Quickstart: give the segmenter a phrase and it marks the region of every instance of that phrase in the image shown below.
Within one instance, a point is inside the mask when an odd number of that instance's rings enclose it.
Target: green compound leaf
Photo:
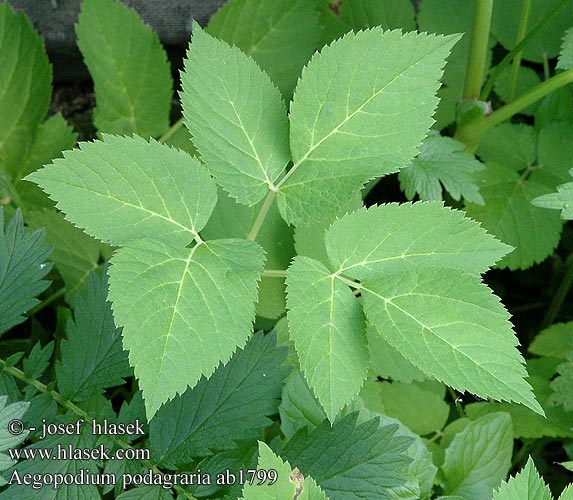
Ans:
[[[195,23],[182,80],[183,91],[181,95],[186,125],[192,134],[194,143],[209,170],[226,190],[241,203],[252,205],[261,200],[267,193],[290,160],[288,141],[288,125],[285,106],[278,90],[252,59],[236,48],[207,34]]]
[[[562,225],[558,214],[533,206],[530,202],[540,195],[547,193],[548,188],[534,180],[522,179],[519,174],[503,164],[487,164],[485,172],[476,174],[481,193],[485,201],[485,206],[467,204],[466,211],[468,216],[481,222],[486,229],[503,241],[515,247],[515,250],[498,263],[499,268],[525,269],[544,260],[552,253],[560,240]]]
[[[34,134],[48,110],[51,91],[52,71],[44,47],[42,39],[34,30],[31,23],[23,13],[15,14],[10,4],[3,2],[0,5],[0,66],[1,70],[0,83],[0,170],[9,174],[13,179],[17,178],[22,162],[34,138]]]
[[[405,453],[412,443],[412,439],[397,434],[398,425],[380,425],[380,418],[373,418],[357,426],[358,413],[353,413],[344,417],[333,425],[326,419],[317,428],[310,432],[305,428],[298,432],[287,444],[282,454],[291,464],[296,465],[305,476],[310,475],[317,483],[331,500],[390,500],[395,498],[392,488],[399,487],[406,483],[406,469],[411,461]]]
[[[559,69],[569,70],[573,70],[573,28],[570,28],[565,34],[563,38],[562,48],[560,53],[558,62],[556,67]]]
[[[525,124],[503,123],[486,132],[481,140],[477,152],[478,156],[485,162],[492,163],[501,163],[505,166],[517,171],[523,170],[534,163],[537,155],[537,130],[533,127]]]
[[[517,499],[524,500],[553,500],[550,490],[538,473],[533,461],[530,456],[525,467],[517,474],[509,479],[507,482],[503,481],[499,489],[495,490],[493,496],[493,500],[513,500]]]
[[[276,335],[257,333],[249,341],[244,349],[239,349],[226,365],[220,365],[209,379],[202,377],[196,386],[164,405],[150,422],[150,437],[152,454],[157,461],[170,468],[189,463],[192,458],[204,456],[216,451],[232,449],[239,440],[256,438],[262,429],[271,423],[269,416],[276,413],[284,379],[288,370],[282,364],[286,355],[286,349],[276,347]]]
[[[412,200],[417,192],[421,200],[443,200],[442,185],[449,194],[456,200],[464,199],[473,203],[483,204],[483,199],[475,182],[470,174],[485,168],[474,156],[463,151],[464,145],[450,138],[437,135],[430,135],[425,140],[420,149],[420,153],[407,168],[402,169],[399,174],[400,184],[408,199]]]
[[[484,272],[512,248],[499,242],[476,223],[465,216],[463,212],[447,208],[435,201],[410,204],[389,204],[359,210],[335,222],[326,233],[325,239],[329,259],[337,271],[359,280],[368,279],[381,273],[406,271],[415,268],[440,267],[454,267],[475,275]]]
[[[302,473],[296,467],[293,469],[288,462],[284,462],[272,452],[272,451],[264,442],[259,442],[259,452],[258,469],[267,471],[272,470],[277,473],[277,478],[275,483],[271,485],[267,480],[266,484],[261,485],[256,482],[252,484],[246,483],[244,487],[242,500],[328,500],[324,493],[311,477],[304,477]]]
[[[145,137],[158,137],[168,129],[173,85],[170,68],[165,51],[162,47],[156,34],[140,20],[136,12],[113,0],[85,0],[83,4],[76,29],[78,44],[94,82],[97,105],[94,112],[94,122],[99,131],[118,134],[136,133]]]
[[[295,344],[302,368],[309,385],[324,408],[328,419],[332,422],[340,410],[359,392],[368,371],[369,354],[366,335],[366,326],[362,309],[349,287],[334,276],[322,263],[304,256],[297,256],[289,269],[287,280],[287,300],[290,335]]]
[[[361,286],[364,309],[368,318],[385,339],[419,369],[441,381],[461,391],[467,390],[481,397],[522,403],[542,415],[543,411],[533,394],[531,387],[524,379],[527,375],[523,359],[516,347],[518,341],[512,330],[509,315],[498,299],[478,277],[463,273],[458,269],[434,268],[386,275],[382,278],[369,280]]]
[[[304,65],[311,57],[318,46],[320,27],[318,11],[306,0],[231,0],[225,4],[211,19],[207,28],[208,33],[238,47],[255,61],[268,75],[286,97],[290,99],[297,81]]]
[[[13,419],[21,420],[31,403],[27,402],[18,402],[7,405],[8,397],[4,395],[0,397],[0,472],[4,472],[17,462],[13,460],[4,452],[17,447],[27,438],[29,431],[26,430],[20,434],[13,434],[8,431],[9,424]],[[5,486],[7,482],[5,477],[0,476],[0,486]]]
[[[106,277],[100,278],[92,272],[88,280],[86,294],[76,298],[73,303],[74,319],[68,321],[66,330],[67,338],[60,343],[61,359],[56,362],[56,376],[61,394],[67,399],[74,401],[82,401],[94,395],[101,394],[106,388],[124,384],[124,378],[132,374],[128,362],[127,352],[123,350],[120,330],[115,327],[110,304],[107,300],[108,285]]]
[[[104,135],[102,141],[80,144],[80,148],[64,153],[64,159],[57,159],[53,163],[25,178],[38,184],[57,202],[57,207],[67,214],[66,218],[93,236],[116,246],[138,238],[165,238],[175,244],[187,245],[207,223],[215,205],[217,197],[215,184],[198,160],[181,151],[160,144],[152,139],[150,143],[144,139],[136,136],[132,138]]]
[[[505,477],[510,467],[513,448],[511,417],[505,413],[494,413],[469,423],[464,430],[456,434],[446,451],[446,456],[443,468],[445,479],[444,493],[452,495],[458,495],[467,500],[483,500],[492,496],[493,490]]]
[[[551,383],[551,387],[554,392],[547,401],[552,406],[563,405],[564,411],[573,412],[573,351],[569,351],[569,360],[557,366],[558,375]]]
[[[209,376],[221,361],[226,362],[237,348],[244,345],[252,328],[257,297],[257,283],[264,264],[264,252],[257,243],[244,240],[228,239],[198,244],[191,249],[180,247],[160,240],[139,240],[131,242],[115,253],[110,270],[110,292],[116,324],[123,327],[123,339],[144,396],[148,418],[152,417],[161,404],[196,384],[202,375]]]
[[[51,248],[42,244],[44,237],[44,232],[40,230],[29,233],[24,231],[23,219],[19,208],[5,227],[4,222],[4,210],[0,206],[0,335],[25,320],[24,314],[39,302],[35,297],[47,288],[49,282],[43,279],[53,266],[45,262],[51,252]]]
[[[379,27],[356,33],[350,33],[326,47],[314,57],[303,71],[290,110],[290,143],[294,165],[281,182],[278,197],[279,208],[286,221],[295,225],[305,225],[332,214],[370,179],[394,172],[406,165],[416,155],[417,149],[433,121],[431,117],[439,100],[435,96],[446,57],[459,36],[441,36],[393,31],[384,31]]]
[[[573,220],[573,182],[562,184],[557,186],[557,192],[546,194],[535,198],[530,202],[536,207],[545,208],[557,210],[561,210],[560,218],[566,220]],[[573,168],[569,172],[573,178]]]

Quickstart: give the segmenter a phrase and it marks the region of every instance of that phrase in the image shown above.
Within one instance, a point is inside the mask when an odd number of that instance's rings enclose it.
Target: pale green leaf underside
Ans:
[[[16,15],[9,3],[2,2],[0,8],[0,169],[8,173],[14,179],[18,177],[18,172],[29,147],[33,140],[35,131],[47,112],[50,99],[52,72],[41,37],[35,32],[30,22],[23,13]]]
[[[302,368],[309,385],[324,408],[329,420],[333,421],[338,412],[358,393],[367,374],[369,358],[366,335],[366,326],[362,309],[349,287],[340,281],[321,263],[308,257],[298,256],[290,267],[287,279],[287,300],[290,335],[295,344]]]
[[[285,106],[278,90],[252,59],[238,49],[203,32],[198,24],[194,24],[194,31],[182,77],[183,90],[181,96],[186,125],[193,136],[193,141],[207,167],[221,185],[240,202],[253,205],[263,198],[290,160],[288,141],[288,124]]]
[[[493,490],[500,483],[507,473],[510,467],[513,448],[512,425],[510,416],[506,413],[498,412],[480,418],[469,423],[464,430],[456,434],[446,451],[446,456],[443,468],[445,479],[444,493],[454,495],[458,495],[466,500],[483,500],[492,496]],[[522,497],[515,497],[515,500],[522,500]]]
[[[432,135],[426,138],[420,149],[420,153],[407,168],[402,169],[399,174],[400,184],[408,199],[412,200],[417,192],[421,200],[443,200],[442,187],[457,201],[462,197],[468,201],[483,204],[483,199],[479,193],[478,187],[471,176],[472,172],[483,170],[483,166],[474,156],[463,151],[464,145],[448,137]]]
[[[563,41],[562,46],[557,65],[557,69],[573,70],[573,26],[565,34]]]
[[[472,220],[464,216],[463,212],[447,208],[438,202],[422,202],[411,204],[387,204],[359,210],[335,222],[326,233],[325,239],[329,258],[335,269],[353,278],[362,280],[377,276],[388,271],[395,272],[410,270],[414,268],[441,267],[454,267],[472,274],[483,273],[512,248],[498,241]]]
[[[434,268],[386,275],[382,278],[366,281],[361,287],[365,312],[368,318],[387,341],[423,372],[461,391],[469,391],[481,397],[522,403],[542,415],[543,411],[535,399],[530,386],[524,379],[527,375],[523,359],[516,347],[518,341],[512,330],[508,313],[488,287],[482,283],[478,277],[463,273],[458,269]]]
[[[503,481],[500,487],[494,493],[493,500],[552,500],[551,492],[538,473],[533,461],[530,456],[525,467],[517,474],[509,479],[507,482]]]
[[[245,483],[242,500],[294,500],[328,500],[324,493],[311,477],[304,477],[302,473],[296,468],[293,469],[288,462],[284,462],[281,458],[276,456],[270,448],[263,442],[259,442],[259,451],[258,470],[273,470],[277,472],[277,481],[272,485],[263,484],[263,485]]]
[[[255,60],[259,66],[263,69],[286,97],[290,99],[298,78],[304,65],[311,57],[318,44],[320,27],[318,11],[312,8],[307,0],[230,0],[210,19],[207,30],[210,34],[238,47]]]
[[[278,194],[279,207],[286,221],[295,225],[306,224],[330,214],[369,179],[396,171],[407,164],[415,155],[418,147],[433,122],[431,117],[439,100],[435,97],[446,56],[459,36],[441,36],[393,31],[383,31],[380,27],[355,33],[350,33],[326,47],[304,69],[290,109],[290,145],[294,164]]]
[[[207,222],[216,203],[216,186],[199,161],[186,153],[158,143],[152,139],[150,143],[136,135],[132,138],[104,135],[103,140],[90,143],[81,143],[80,148],[64,153],[64,159],[56,159],[53,163],[25,178],[39,184],[57,203],[57,207],[66,214],[66,218],[93,236],[116,245],[140,238],[165,238],[175,244],[187,245]]]
[[[124,348],[130,351],[129,357],[145,399],[148,419],[154,414],[161,404],[187,388],[195,385],[202,375],[209,376],[220,362],[226,362],[237,348],[243,346],[251,330],[257,293],[257,282],[263,267],[264,253],[258,244],[244,240],[215,240],[195,246],[191,249],[178,247],[160,240],[137,240],[123,247],[113,256],[110,271],[110,296],[117,325],[123,327]]]
[[[552,209],[557,210],[561,210],[561,219],[568,220],[573,220],[573,182],[562,184],[557,186],[557,192],[546,194],[533,199],[531,202],[536,207]],[[570,172],[570,175],[573,176],[573,168]]]
[[[559,220],[559,214],[533,206],[530,202],[540,195],[547,193],[548,188],[532,180],[523,180],[517,173],[501,164],[488,164],[485,172],[476,174],[482,195],[485,201],[485,206],[469,204],[465,207],[468,216],[482,223],[485,228],[504,242],[515,247],[514,251],[502,259],[497,265],[502,268],[524,269],[542,261],[551,254],[559,242],[563,223]]]
[[[166,54],[157,36],[150,27],[143,23],[136,13],[119,2],[112,0],[84,0],[76,31],[78,38],[78,44],[94,82],[97,105],[94,112],[94,122],[99,131],[119,134],[136,133],[145,137],[158,137],[168,129],[173,85],[170,67]]]

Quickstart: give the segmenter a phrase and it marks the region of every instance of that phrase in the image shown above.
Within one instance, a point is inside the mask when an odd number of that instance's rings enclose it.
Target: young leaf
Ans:
[[[30,404],[29,402],[18,402],[7,405],[8,396],[0,396],[0,472],[4,472],[16,463],[4,452],[17,447],[28,437],[28,431],[26,430],[20,434],[14,434],[9,431],[9,425],[14,419],[21,420]],[[0,476],[0,487],[7,484],[5,476]]]
[[[437,135],[430,135],[425,140],[421,147],[418,155],[407,168],[402,169],[399,174],[400,186],[410,201],[418,193],[421,200],[442,200],[442,185],[449,194],[456,200],[464,199],[473,203],[483,204],[483,199],[475,182],[470,174],[485,168],[474,156],[463,151],[464,145],[450,138]]]
[[[297,225],[304,225],[331,214],[369,179],[391,173],[406,165],[415,156],[417,148],[432,123],[432,115],[437,104],[436,93],[445,59],[459,36],[441,36],[393,31],[384,31],[379,27],[356,33],[351,33],[324,48],[320,54],[315,55],[303,72],[290,109],[290,143],[294,165],[279,184],[278,202],[281,213],[287,222]]]
[[[259,333],[254,335],[243,349],[238,350],[226,365],[220,365],[208,380],[203,376],[196,386],[163,406],[150,422],[150,437],[152,453],[157,462],[169,467],[175,467],[179,464],[187,464],[193,458],[207,455],[211,452],[230,449],[235,445],[235,441],[257,437],[262,429],[270,424],[269,416],[277,412],[283,381],[288,371],[282,366],[286,353],[285,348],[276,348],[276,335]]]
[[[36,379],[40,378],[48,367],[54,351],[54,340],[42,347],[39,341],[37,342],[32,349],[29,354],[23,361],[24,374],[31,379]]]
[[[103,134],[103,141],[81,144],[80,148],[64,153],[64,159],[60,159],[25,178],[38,184],[54,199],[58,202],[57,206],[66,214],[68,219],[91,235],[114,245],[119,245],[138,238],[158,238],[185,245],[190,243],[207,222],[216,203],[216,186],[198,160],[181,151],[160,144],[152,139],[150,143],[139,137],[128,138]]]
[[[569,28],[565,33],[565,35],[563,38],[563,44],[561,47],[561,52],[559,55],[559,61],[557,61],[557,69],[573,69],[573,28]]]
[[[261,200],[273,188],[277,177],[285,168],[290,159],[288,143],[288,124],[285,107],[278,90],[252,59],[238,49],[208,35],[195,23],[182,80],[183,89],[181,96],[186,125],[193,136],[193,141],[209,170],[226,190],[241,203],[252,205]]]
[[[244,487],[242,500],[328,500],[311,476],[304,477],[302,473],[296,467],[293,469],[288,462],[284,462],[272,452],[272,451],[264,442],[259,442],[259,452],[258,469],[267,471],[272,470],[276,472],[277,476],[276,482],[272,485],[267,483],[262,488],[260,484],[247,482]]]
[[[228,239],[200,243],[190,249],[157,240],[139,240],[131,242],[116,252],[109,270],[110,282],[109,296],[113,303],[114,316],[118,325],[123,325],[124,348],[130,351],[129,357],[145,399],[148,418],[152,417],[161,404],[196,384],[202,375],[209,376],[221,361],[226,362],[237,348],[244,345],[251,330],[257,293],[257,284],[264,261],[264,252],[256,242],[237,239]]]
[[[358,413],[351,413],[333,425],[327,420],[311,432],[305,427],[290,440],[281,455],[291,463],[296,465],[305,476],[310,475],[317,483],[331,500],[357,500],[366,498],[373,500],[389,500],[395,497],[390,489],[403,485],[406,481],[406,468],[411,461],[405,453],[413,441],[409,438],[397,435],[397,425],[380,425],[379,418],[374,418],[356,426]]]
[[[82,8],[76,29],[78,44],[94,82],[97,104],[94,114],[94,123],[99,131],[118,134],[136,133],[145,137],[158,137],[166,131],[169,125],[173,82],[165,51],[162,47],[156,34],[140,20],[135,11],[129,9],[120,2],[113,0],[85,0],[82,4]]]
[[[498,486],[510,469],[513,446],[511,419],[507,413],[495,413],[470,422],[465,429],[457,434],[447,449],[443,470],[445,477],[445,484],[444,493],[452,495],[458,495],[467,500],[481,500],[491,497],[494,488]]]
[[[35,32],[30,22],[23,13],[15,14],[9,3],[1,2],[0,7],[0,66],[2,74],[0,78],[0,170],[9,174],[13,179],[17,179],[21,165],[32,142],[37,128],[43,119],[48,109],[51,91],[52,72],[41,37]]]
[[[514,246],[515,250],[498,263],[499,268],[525,269],[546,259],[559,243],[562,229],[562,224],[557,214],[532,206],[531,201],[540,195],[547,193],[548,188],[530,179],[523,180],[519,174],[501,164],[487,164],[485,172],[476,174],[481,193],[485,201],[485,207],[467,203],[466,210],[468,216],[483,223],[484,227],[504,242]]]
[[[557,186],[557,192],[546,194],[535,198],[530,202],[536,207],[561,210],[560,218],[566,220],[573,220],[573,182],[568,183],[562,184]],[[569,172],[572,177],[573,175],[573,168]]]
[[[446,208],[441,203],[426,202],[410,204],[389,204],[359,210],[335,222],[326,233],[325,240],[330,261],[338,272],[360,280],[381,276],[382,273],[407,271],[413,268],[442,267],[456,268],[475,275],[484,272],[512,249],[491,236],[475,222],[464,216],[463,212]]]
[[[73,303],[74,318],[67,323],[67,339],[60,342],[61,358],[56,364],[56,377],[61,395],[73,401],[82,401],[93,395],[102,393],[104,389],[125,383],[123,377],[129,376],[131,371],[128,363],[127,352],[123,350],[120,331],[115,326],[110,304],[107,300],[107,279],[105,275],[100,279],[93,271],[88,277],[86,295],[78,296]]]
[[[367,374],[369,357],[364,316],[360,305],[347,285],[338,280],[323,264],[307,257],[297,256],[289,269],[287,280],[287,300],[290,335],[294,342],[305,377],[324,408],[331,423],[337,414],[359,391]]]
[[[367,280],[361,287],[365,312],[368,318],[388,342],[425,373],[461,391],[469,390],[480,397],[519,402],[543,415],[543,410],[535,399],[530,386],[524,379],[527,375],[522,358],[516,347],[518,342],[512,330],[508,314],[498,299],[478,277],[466,274],[457,269],[435,268],[392,274],[385,274],[383,278]]]
[[[539,475],[532,459],[529,457],[525,467],[517,474],[509,479],[507,482],[503,481],[499,489],[495,490],[493,496],[493,500],[513,500],[517,499],[524,500],[552,500],[551,491]]]
[[[24,314],[39,302],[35,297],[47,288],[49,282],[42,279],[51,270],[51,264],[45,262],[51,251],[50,247],[42,245],[44,233],[40,230],[31,233],[25,232],[21,213],[19,208],[8,224],[4,227],[4,211],[0,206],[0,335],[25,320]]]
[[[311,57],[318,45],[320,26],[318,11],[306,0],[230,0],[210,19],[207,32],[216,37],[238,47],[255,61],[269,76],[285,97],[290,100],[298,78],[304,65]]]

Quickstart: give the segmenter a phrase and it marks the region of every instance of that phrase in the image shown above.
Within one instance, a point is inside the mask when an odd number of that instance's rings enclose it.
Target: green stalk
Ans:
[[[247,239],[253,241],[255,240],[262,225],[266,217],[274,199],[277,190],[270,190],[258,214],[248,235]]]
[[[158,140],[158,142],[163,143],[164,143],[168,140],[181,128],[182,128],[184,122],[184,118],[182,117],[174,123]]]
[[[505,105],[489,115],[480,117],[474,121],[459,128],[456,132],[455,139],[466,144],[466,151],[473,153],[476,151],[480,140],[484,133],[493,127],[507,120],[541,99],[547,95],[563,86],[573,82],[573,70],[568,70],[552,77],[536,86],[513,101]]]
[[[26,313],[26,317],[31,317],[40,311],[62,296],[67,292],[66,287],[62,287],[31,309]]]
[[[466,99],[477,99],[479,98],[485,70],[488,44],[493,4],[493,0],[476,0],[474,10],[474,14],[472,28],[470,38],[470,45],[469,60],[466,75],[463,98]]]
[[[519,51],[515,56],[513,61],[510,79],[509,96],[509,102],[514,100],[521,63],[522,55],[522,51]],[[525,38],[531,9],[531,0],[524,0],[520,22],[516,42],[517,45]]]
[[[560,284],[551,302],[541,325],[541,329],[544,329],[550,326],[556,318],[569,291],[573,285],[573,255],[569,255],[565,261],[562,279]]]

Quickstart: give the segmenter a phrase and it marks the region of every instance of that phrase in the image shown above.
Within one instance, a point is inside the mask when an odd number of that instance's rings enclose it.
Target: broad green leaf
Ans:
[[[157,240],[138,240],[131,242],[116,252],[109,270],[110,282],[110,296],[116,324],[123,327],[123,343],[144,395],[148,418],[152,417],[161,404],[196,384],[202,375],[209,376],[220,362],[226,362],[237,348],[244,345],[252,328],[257,297],[257,284],[264,261],[264,252],[256,242],[228,238],[199,244],[190,249]]]
[[[531,203],[536,207],[558,210],[561,210],[560,217],[565,220],[569,220],[573,219],[573,182],[562,184],[557,186],[557,192],[546,194],[533,199]],[[573,169],[571,169],[570,174],[573,178]]]
[[[522,357],[516,347],[518,341],[512,330],[509,315],[498,299],[478,277],[462,273],[459,269],[435,268],[399,273],[387,274],[382,278],[369,280],[361,286],[364,308],[367,317],[388,342],[425,373],[461,391],[469,391],[481,397],[522,403],[542,415],[543,411],[535,399],[530,386],[524,379],[527,375]]]
[[[24,314],[40,301],[35,297],[47,288],[49,282],[43,279],[51,268],[51,264],[45,262],[51,252],[51,248],[42,244],[44,237],[43,231],[25,232],[21,213],[19,209],[5,226],[3,208],[0,206],[0,334],[25,320]]]
[[[540,101],[535,114],[535,126],[539,128],[545,127],[555,122],[563,122],[557,124],[562,125],[564,122],[573,123],[573,106],[570,104],[573,103],[573,86],[567,85],[559,88],[545,97]]]
[[[573,500],[573,485],[571,484],[565,488],[559,498],[559,500]]]
[[[394,172],[406,165],[416,155],[417,149],[432,123],[432,116],[438,101],[435,96],[445,59],[458,36],[441,36],[393,31],[384,31],[379,27],[355,33],[350,33],[326,47],[310,61],[303,71],[290,110],[290,144],[294,164],[279,184],[278,203],[284,219],[295,225],[305,225],[337,212],[338,207],[346,203],[347,199],[367,181],[373,178]]]
[[[520,66],[518,73],[513,99],[511,97],[510,91],[512,67],[508,65],[502,72],[496,81],[494,87],[496,94],[500,97],[503,102],[510,102],[519,96],[527,92],[537,85],[541,83],[541,78],[535,70],[526,66]],[[537,102],[520,111],[521,114],[532,115],[535,113],[538,104]]]
[[[226,365],[220,365],[209,379],[202,377],[196,386],[162,407],[150,423],[150,436],[152,455],[157,462],[169,467],[186,464],[194,457],[204,456],[213,451],[232,449],[239,440],[256,438],[262,429],[271,423],[269,416],[277,412],[283,381],[287,370],[281,365],[286,354],[285,348],[276,348],[276,335],[256,333],[242,350],[238,350]]]
[[[467,203],[466,210],[468,216],[482,223],[484,227],[502,241],[515,247],[514,251],[502,259],[498,264],[499,268],[526,269],[548,257],[559,243],[562,229],[562,224],[558,214],[532,205],[530,201],[550,190],[543,185],[528,179],[524,180],[518,173],[501,164],[490,163],[486,165],[486,171],[476,175],[480,191],[485,201],[485,207]]]
[[[569,360],[557,366],[558,375],[551,383],[551,387],[554,392],[547,402],[553,405],[563,405],[564,411],[573,412],[573,351],[570,351]]]
[[[15,14],[9,3],[1,2],[0,8],[0,170],[6,172],[14,179],[18,178],[21,166],[32,142],[37,129],[48,110],[51,91],[52,72],[41,37],[35,32],[31,23],[23,13]]]
[[[67,338],[60,343],[60,358],[56,364],[56,374],[59,390],[64,397],[73,401],[82,401],[94,395],[103,393],[104,389],[123,384],[124,378],[131,374],[127,354],[123,349],[120,330],[115,327],[110,304],[107,300],[108,283],[106,277],[100,278],[93,271],[88,279],[86,293],[76,298],[73,303],[74,318],[67,323]]]
[[[445,478],[444,493],[452,495],[458,495],[467,500],[483,500],[491,497],[494,488],[498,486],[505,477],[510,468],[513,445],[511,422],[509,415],[502,413],[497,413],[486,416],[474,421],[470,422],[464,430],[456,434],[446,451],[446,458],[443,467]]]
[[[539,356],[547,356],[567,360],[567,353],[573,350],[573,322],[567,323],[560,323],[554,324],[544,330],[536,336],[529,346],[528,351]]]
[[[571,181],[571,177],[569,173],[571,169],[571,158],[573,155],[573,123],[555,122],[544,127],[539,131],[538,144],[538,149],[537,168],[532,171],[530,179],[536,182],[543,184],[553,191],[560,184],[566,183]],[[567,107],[571,107],[568,103]]]
[[[310,389],[302,374],[298,371],[293,371],[288,377],[283,389],[279,409],[281,420],[281,430],[288,440],[299,430],[304,427],[308,427],[312,429],[318,426],[326,417],[324,410]]]
[[[493,500],[552,500],[551,492],[538,473],[533,461],[530,456],[525,467],[519,473],[512,477],[507,482],[503,481],[499,489],[495,490],[493,496]]]
[[[278,90],[252,59],[245,55],[240,49],[208,35],[195,23],[183,74],[181,99],[184,111],[185,123],[192,135],[193,141],[208,169],[228,192],[240,202],[250,205],[257,203],[272,189],[277,178],[291,159],[288,144],[288,125],[285,106]]]
[[[450,138],[437,135],[430,135],[425,140],[421,147],[418,155],[407,168],[402,169],[399,174],[400,184],[408,199],[412,200],[417,192],[421,200],[443,200],[442,187],[456,200],[463,199],[483,205],[483,199],[475,182],[471,176],[472,172],[483,170],[483,165],[472,155],[463,151],[464,145]]]
[[[240,204],[224,192],[219,191],[217,204],[209,221],[201,233],[205,239],[234,238],[247,238],[262,207],[263,202],[251,207]],[[268,211],[264,222],[257,235],[256,240],[266,252],[266,268],[273,270],[283,270],[287,268],[294,254],[293,229],[284,222],[279,213],[277,206],[273,203]],[[286,306],[285,295],[285,277],[263,277],[259,286],[259,300],[256,311],[259,316],[273,319],[282,315],[285,311]]]
[[[307,257],[297,255],[289,269],[287,280],[287,298],[289,329],[296,348],[305,377],[324,408],[331,423],[339,411],[357,395],[367,374],[369,357],[366,334],[366,326],[362,309],[349,287],[336,278],[323,264]]]
[[[130,490],[124,491],[116,497],[116,500],[170,500],[174,498],[171,490],[158,485],[159,486],[140,486]]]
[[[484,135],[480,141],[477,153],[480,158],[485,162],[500,163],[516,171],[522,170],[533,164],[537,156],[537,132],[535,128],[525,124],[503,123],[491,129]]]
[[[90,272],[98,267],[101,243],[88,235],[63,218],[62,214],[53,210],[27,212],[26,218],[28,225],[34,228],[45,228],[47,242],[55,245],[50,260],[55,264],[63,279],[66,289],[66,294],[68,299],[85,290],[88,277]],[[28,183],[24,185],[32,185]]]
[[[525,60],[541,63],[545,60],[553,58],[558,55],[564,31],[573,25],[573,4],[569,1],[537,35],[526,44],[522,51],[522,55]],[[511,50],[516,44],[523,6],[523,0],[505,0],[501,2],[494,2],[491,26],[491,33],[506,49]],[[532,0],[530,12],[528,19],[526,35],[536,26],[559,4],[561,0]]]
[[[258,469],[268,471],[270,470],[275,471],[277,479],[272,485],[269,480],[262,484],[252,483],[254,484],[246,483],[244,487],[242,500],[328,500],[322,491],[311,477],[305,477],[296,467],[293,469],[288,462],[283,462],[280,457],[277,457],[269,447],[264,442],[259,442],[259,452]]]
[[[353,412],[332,425],[328,420],[324,420],[320,426],[310,432],[305,427],[289,440],[281,456],[297,466],[305,476],[310,475],[317,483],[331,500],[356,500],[368,498],[370,500],[389,500],[395,498],[391,489],[406,484],[406,469],[411,461],[405,453],[413,441],[409,438],[397,435],[397,425],[380,425],[377,417],[356,426],[358,414]]]
[[[12,434],[9,430],[9,423],[13,420],[21,420],[31,403],[27,402],[18,402],[11,404],[7,404],[8,399],[7,396],[0,396],[0,471],[2,473],[16,463],[4,452],[17,447],[28,437],[28,431],[26,430],[20,434]],[[0,486],[6,485],[6,475],[0,477]]]
[[[253,58],[258,65],[266,72],[285,97],[290,98],[303,67],[311,57],[318,46],[320,27],[318,11],[306,0],[230,0],[210,19],[207,30],[210,34],[240,48],[244,53]]]
[[[207,222],[216,203],[216,186],[198,160],[181,151],[136,136],[132,138],[104,135],[102,141],[81,144],[79,149],[66,152],[63,159],[54,160],[53,164],[25,177],[41,186],[57,202],[57,207],[67,214],[66,218],[93,236],[116,245],[140,238],[157,238],[184,245],[190,243]]]
[[[432,202],[409,204],[387,204],[359,210],[335,222],[326,233],[325,240],[330,261],[337,271],[359,280],[381,276],[382,273],[407,271],[413,268],[442,267],[454,267],[475,275],[484,272],[511,249],[491,236],[475,222],[464,216],[463,212],[444,207],[442,203]]]
[[[94,83],[97,103],[94,113],[94,123],[100,132],[120,134],[136,133],[145,137],[158,137],[168,129],[173,85],[170,68],[166,54],[156,34],[142,22],[135,11],[114,0],[84,0],[79,19],[76,25],[79,46]]]
[[[409,0],[385,0],[381,3],[377,0],[346,0],[336,3],[329,0],[318,0],[321,6],[323,30],[321,37],[321,46],[325,45],[340,37],[351,30],[356,32],[375,26],[380,26],[385,29],[394,29],[399,28],[405,31],[412,31],[416,29],[415,16],[413,5]]]

